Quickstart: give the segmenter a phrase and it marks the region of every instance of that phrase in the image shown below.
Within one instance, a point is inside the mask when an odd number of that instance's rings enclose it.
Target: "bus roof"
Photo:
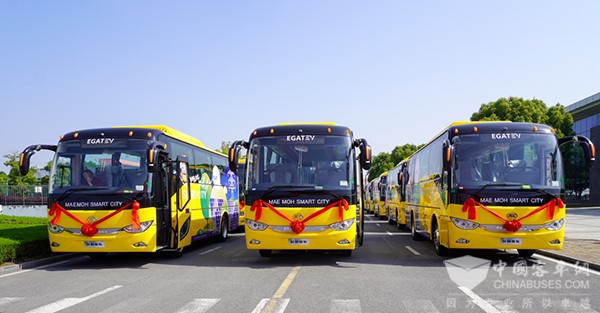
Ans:
[[[327,122],[308,122],[304,123],[281,123],[277,125],[257,128],[251,134],[249,140],[251,140],[256,137],[262,137],[286,135],[329,135],[348,136],[353,137],[352,131],[347,127]]]
[[[199,140],[193,137],[182,132],[167,126],[163,125],[141,125],[137,126],[113,126],[113,128],[137,128],[154,129],[158,130],[171,137],[194,145],[196,146],[205,148],[205,145]]]

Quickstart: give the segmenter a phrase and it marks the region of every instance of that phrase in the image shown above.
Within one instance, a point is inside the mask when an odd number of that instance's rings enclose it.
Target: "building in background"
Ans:
[[[590,168],[588,172],[581,175],[572,175],[580,172],[579,169],[573,167],[569,162],[565,162],[565,173],[567,177],[567,191],[567,202],[594,205],[600,204],[600,165],[596,164]],[[594,143],[595,147],[600,147],[600,92],[589,97],[585,98],[566,107],[565,111],[571,114],[574,120],[573,129],[577,135],[582,135],[587,137]]]

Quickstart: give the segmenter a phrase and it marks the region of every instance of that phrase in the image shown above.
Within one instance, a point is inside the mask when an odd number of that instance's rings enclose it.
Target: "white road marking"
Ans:
[[[290,299],[280,299],[280,301],[274,301],[278,303],[277,304],[274,308],[274,313],[283,313],[285,309],[289,303]],[[267,297],[266,299],[262,299],[252,312],[253,313],[259,313],[263,312],[263,311],[267,305],[273,302],[273,299],[268,299]]]
[[[472,299],[474,304],[478,306],[483,310],[488,313],[502,313],[502,311],[501,311],[496,308],[491,304],[469,289],[469,288],[462,286],[457,287],[464,293]]]
[[[600,276],[600,272],[597,271],[593,269],[589,269],[589,267],[586,267],[586,262],[581,262],[579,266],[560,260],[555,259],[538,254],[534,254],[534,257],[537,258],[545,260],[550,261],[566,266],[570,267],[580,272],[580,274],[586,275],[587,273],[592,274],[599,276]]]
[[[222,246],[218,246],[216,247],[203,252],[199,253],[199,255],[204,255],[217,250],[221,248],[222,248]]]
[[[195,299],[180,309],[175,312],[179,313],[203,313],[207,312],[210,308],[220,301],[220,299]]]
[[[268,303],[266,303],[264,309],[256,312],[267,313],[282,312],[284,311],[280,311],[282,305],[284,310],[290,300],[284,301],[280,301],[299,271],[301,267],[299,266],[294,266],[291,270],[278,289]]]
[[[403,304],[407,311],[410,312],[431,313],[440,313],[430,300],[403,300]]]
[[[406,246],[404,247],[415,255],[421,255],[420,253],[411,247],[410,246]]]
[[[347,300],[342,300],[334,299],[336,300],[332,300],[331,306],[330,313],[361,313],[362,311],[360,303],[360,300],[355,299]]]
[[[106,289],[88,296],[80,298],[66,298],[35,309],[27,312],[28,313],[50,313],[57,312],[75,305],[88,300],[99,296],[122,287],[121,285],[116,285]]]

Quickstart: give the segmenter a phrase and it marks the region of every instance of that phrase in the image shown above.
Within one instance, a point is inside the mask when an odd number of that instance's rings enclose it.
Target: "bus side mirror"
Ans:
[[[451,144],[449,140],[447,139],[443,142],[442,146],[443,162],[443,169],[446,171],[450,171],[451,167],[451,161],[452,151],[453,149]]]
[[[233,143],[230,148],[228,153],[229,169],[237,175],[238,163],[239,156],[240,150],[243,147],[247,149],[248,147],[248,143],[242,140],[238,140]]]
[[[593,143],[592,143],[590,139],[584,136],[570,136],[566,137],[558,138],[559,145],[570,142],[577,142],[583,149],[587,167],[593,167],[595,160],[595,147]]]
[[[363,138],[355,140],[354,145],[360,148],[360,161],[361,167],[365,170],[369,170],[371,167],[371,159],[372,159],[371,155],[372,153],[370,145],[369,146],[366,140],[366,139]]]
[[[50,150],[56,152],[58,146],[54,145],[32,145],[22,150],[24,151],[20,154],[19,163],[19,167],[20,173],[23,177],[29,172],[30,164],[30,159],[32,155],[41,150]]]
[[[158,156],[161,151],[165,151],[166,150],[164,144],[159,142],[155,142],[154,141],[148,150],[147,163],[147,167],[149,172],[157,172],[160,167],[158,163]]]

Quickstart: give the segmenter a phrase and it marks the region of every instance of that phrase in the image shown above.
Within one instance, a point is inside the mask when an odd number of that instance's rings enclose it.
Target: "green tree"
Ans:
[[[502,121],[525,122],[531,122],[549,125],[555,129],[557,136],[572,135],[572,129],[573,119],[570,113],[567,113],[562,105],[558,104],[549,108],[546,105],[543,101],[535,99],[531,100],[527,100],[517,97],[512,97],[508,98],[501,98],[493,102],[481,105],[479,111],[472,114],[471,121]]]
[[[14,152],[15,153],[3,155],[8,160],[3,164],[10,169],[8,176],[8,184],[18,186],[34,185],[39,184],[38,180],[35,176],[38,170],[32,166],[26,176],[21,176],[19,169],[19,161],[20,153]]]
[[[216,150],[226,155],[228,155],[229,151],[229,149],[231,146],[232,142],[228,141],[222,141],[221,143],[221,147],[218,149]]]
[[[376,178],[384,172],[390,169],[395,165],[392,161],[391,154],[386,152],[381,152],[374,157],[372,161],[372,165],[369,171],[368,179],[369,181]]]

